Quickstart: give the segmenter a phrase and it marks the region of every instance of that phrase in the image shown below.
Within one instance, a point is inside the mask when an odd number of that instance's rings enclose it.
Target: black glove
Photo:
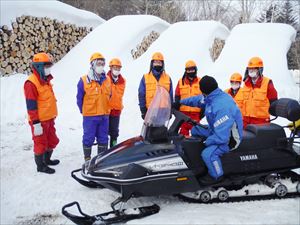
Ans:
[[[172,109],[173,108],[177,110],[179,110],[179,109],[181,105],[179,101],[175,101],[172,105]]]
[[[146,107],[142,107],[140,108],[141,114],[141,116],[144,121],[145,116],[147,112],[147,108]]]

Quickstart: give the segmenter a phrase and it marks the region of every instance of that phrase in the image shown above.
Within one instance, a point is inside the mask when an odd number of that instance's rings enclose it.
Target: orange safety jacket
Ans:
[[[180,97],[181,100],[187,98],[192,97],[197,95],[202,94],[199,87],[200,78],[198,76],[197,79],[196,77],[191,85],[184,82],[185,79],[181,78],[178,82],[179,87]],[[193,107],[182,105],[181,105],[179,110],[181,111],[188,112],[200,112],[201,110],[201,109],[197,107]]]
[[[120,75],[119,76],[117,83],[111,82],[112,87],[112,94],[110,102],[110,108],[113,110],[120,110],[120,112],[123,108],[123,97],[125,89],[126,84],[126,80]],[[112,76],[111,79],[113,79]]]
[[[266,77],[263,77],[263,79],[260,88],[254,88],[251,86],[246,86],[245,84],[242,90],[244,103],[243,105],[242,112],[243,116],[250,117],[258,118],[267,119],[270,117],[269,110],[270,104],[269,100],[267,96],[268,86],[270,79]]]
[[[83,116],[92,116],[105,115],[109,115],[110,111],[110,107],[111,85],[111,81],[109,77],[106,78],[101,85],[97,82],[93,80],[89,82],[87,81],[87,77],[86,75],[81,77],[82,81],[83,81],[85,94],[83,100],[82,112]]]
[[[152,73],[153,72],[151,72],[144,75],[146,92],[146,106],[148,109],[154,96],[156,91],[156,88],[158,84],[164,87],[169,93],[170,89],[171,80],[169,76],[169,75],[164,72],[161,75],[159,80],[158,82]]]
[[[237,93],[233,96],[233,93],[232,93],[230,88],[225,90],[225,92],[229,94],[234,100],[238,106],[242,113],[243,111],[242,112],[243,106],[243,100],[244,102],[243,95],[243,91],[242,87],[240,87]]]
[[[53,91],[52,84],[50,83],[41,84],[38,78],[33,74],[32,74],[28,77],[27,81],[28,80],[34,84],[36,88],[38,93],[37,100],[37,109],[40,122],[41,121],[46,121],[54,118],[57,117],[58,112],[57,111],[56,99]],[[31,121],[29,115],[27,120]]]

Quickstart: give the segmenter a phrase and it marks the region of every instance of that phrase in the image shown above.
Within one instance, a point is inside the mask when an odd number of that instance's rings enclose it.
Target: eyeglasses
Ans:
[[[97,66],[105,66],[105,61],[101,60],[97,60],[96,63]]]

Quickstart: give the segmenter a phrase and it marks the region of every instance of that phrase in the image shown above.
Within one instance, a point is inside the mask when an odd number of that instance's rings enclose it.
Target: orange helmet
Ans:
[[[112,66],[117,66],[122,67],[121,61],[117,58],[113,58],[109,63],[110,68]]]
[[[230,81],[238,82],[242,82],[242,75],[239,73],[233,73],[230,78]]]
[[[96,59],[103,59],[104,61],[104,57],[101,53],[97,52],[95,54],[94,52],[90,58],[90,62],[91,62]]]
[[[155,52],[152,56],[152,60],[155,60],[164,61],[164,56],[159,52]]]
[[[188,60],[185,65],[185,68],[197,67],[195,62],[192,60]]]
[[[263,66],[263,62],[261,58],[257,57],[253,57],[249,60],[248,64],[248,68],[262,68]]]
[[[52,65],[52,60],[51,55],[50,57],[47,53],[43,52],[40,52],[42,53],[38,53],[33,56],[33,58],[32,62],[35,63],[51,63]]]

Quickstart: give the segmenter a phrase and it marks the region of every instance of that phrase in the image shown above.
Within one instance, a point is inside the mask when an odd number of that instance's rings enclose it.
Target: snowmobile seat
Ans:
[[[283,128],[280,126],[276,124],[271,123],[269,124],[252,124],[248,125],[244,131],[243,132],[243,139],[237,150],[242,151],[246,151],[256,149],[254,150],[261,149],[271,148],[277,146],[278,146],[279,141],[285,140],[286,136]]]

